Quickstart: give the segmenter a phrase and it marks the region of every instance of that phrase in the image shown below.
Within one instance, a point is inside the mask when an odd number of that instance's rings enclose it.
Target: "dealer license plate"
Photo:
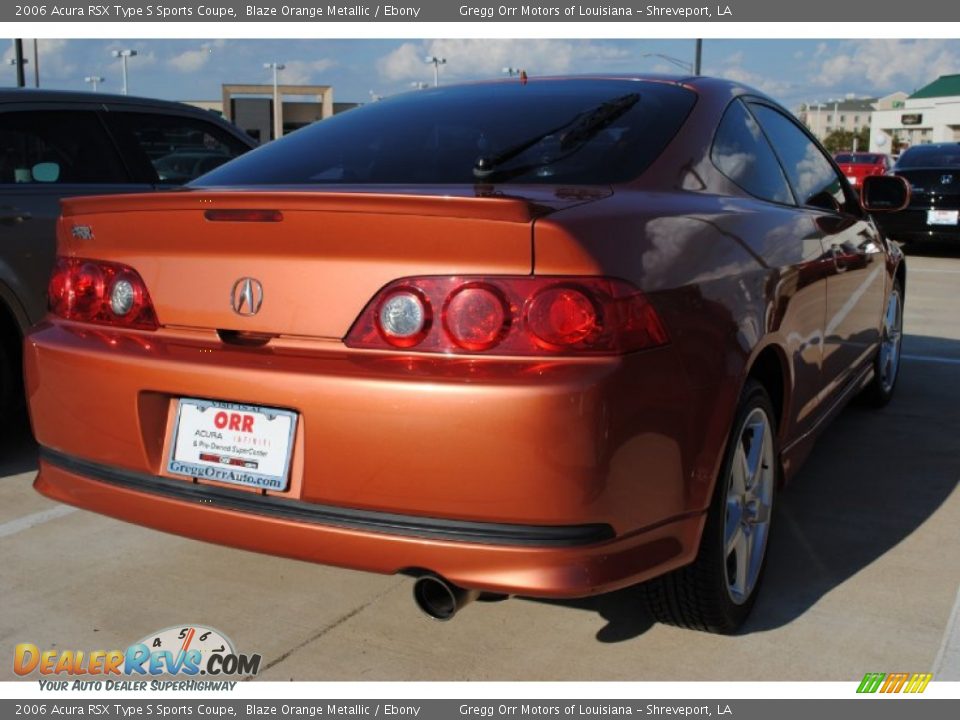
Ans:
[[[928,216],[927,221],[928,225],[957,225],[960,218],[960,211],[956,210],[928,210]]]
[[[179,400],[171,451],[168,463],[168,471],[175,474],[268,490],[281,491],[287,488],[297,414],[287,410],[186,398]]]

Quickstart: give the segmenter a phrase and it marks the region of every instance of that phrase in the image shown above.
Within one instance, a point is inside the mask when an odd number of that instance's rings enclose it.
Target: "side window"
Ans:
[[[0,184],[127,183],[129,178],[119,155],[94,111],[63,110],[59,111],[45,110],[41,111],[13,111],[0,113]]]
[[[800,204],[833,212],[843,212],[856,215],[860,214],[858,201],[847,189],[841,177],[835,170],[827,157],[794,122],[778,111],[768,106],[760,104],[751,104],[752,110],[780,159]]]
[[[216,125],[196,118],[160,114],[125,112],[118,112],[110,114],[110,121],[124,138],[121,142],[132,143],[139,157],[145,156],[150,166],[145,171],[157,177],[152,181],[164,184],[179,185],[190,181],[247,151],[249,147]]]
[[[740,101],[736,100],[727,108],[717,131],[711,153],[712,160],[721,172],[746,191],[760,199],[792,205],[794,201],[782,170],[772,150],[756,122]]]

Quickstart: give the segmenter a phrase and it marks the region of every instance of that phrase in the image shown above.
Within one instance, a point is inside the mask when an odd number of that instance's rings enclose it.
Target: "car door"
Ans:
[[[799,203],[810,211],[829,257],[827,265],[827,296],[823,352],[823,399],[827,400],[843,390],[874,355],[878,342],[886,279],[883,241],[846,181],[826,154],[795,121],[777,108],[762,102],[751,102],[751,109],[779,157]]]
[[[99,118],[100,106],[94,103],[70,104],[59,102],[40,103],[5,103],[0,110],[0,283],[6,286],[5,295],[15,298],[30,323],[37,322],[46,311],[46,289],[56,250],[55,224],[60,212],[60,199],[68,196],[116,193],[150,189],[150,184],[137,183]]]
[[[729,104],[715,134],[711,155],[714,165],[729,179],[762,204],[753,201],[733,207],[732,221],[742,225],[742,231],[732,226],[725,229],[742,238],[771,271],[768,290],[771,306],[768,310],[767,327],[780,335],[792,369],[791,407],[783,437],[799,437],[811,430],[817,419],[822,385],[822,341],[826,302],[826,277],[823,270],[824,248],[811,211],[797,204],[782,167],[770,144],[744,102],[738,98]]]

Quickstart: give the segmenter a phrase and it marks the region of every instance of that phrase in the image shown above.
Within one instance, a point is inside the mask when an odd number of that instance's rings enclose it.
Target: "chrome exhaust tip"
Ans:
[[[435,575],[427,575],[417,579],[414,584],[413,589],[414,600],[419,609],[431,618],[442,621],[451,620],[457,612],[479,595],[479,591],[461,588]]]

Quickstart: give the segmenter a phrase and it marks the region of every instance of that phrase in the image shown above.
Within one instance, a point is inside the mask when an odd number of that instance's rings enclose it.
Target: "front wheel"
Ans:
[[[903,314],[903,291],[901,283],[898,278],[893,284],[885,306],[879,347],[874,360],[874,378],[862,393],[865,400],[875,407],[882,407],[889,403],[893,396],[899,374],[901,353]]]
[[[717,633],[733,633],[748,616],[757,595],[764,569],[779,468],[775,413],[767,391],[760,383],[750,380],[744,389],[707,519],[698,555],[692,564],[643,584],[642,589],[648,609],[657,621]]]

